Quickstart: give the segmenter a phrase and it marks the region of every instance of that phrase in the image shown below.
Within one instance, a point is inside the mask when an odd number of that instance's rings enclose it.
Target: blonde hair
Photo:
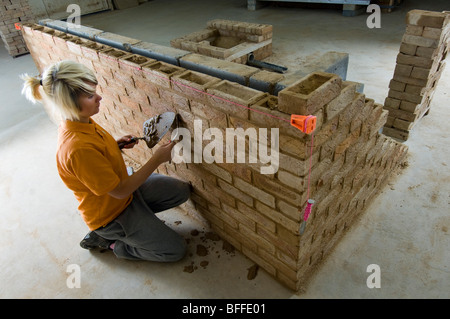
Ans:
[[[65,60],[57,63],[47,68],[42,74],[42,78],[34,77],[25,74],[20,77],[24,80],[22,92],[32,103],[41,102],[54,120],[69,120],[76,121],[80,120],[79,113],[81,110],[78,102],[80,94],[83,93],[90,95],[95,93],[95,89],[91,86],[93,84],[97,85],[97,80],[93,72],[88,68],[82,64],[73,61]]]

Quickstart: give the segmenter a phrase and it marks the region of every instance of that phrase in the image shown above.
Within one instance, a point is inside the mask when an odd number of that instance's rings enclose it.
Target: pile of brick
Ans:
[[[402,140],[407,140],[413,127],[429,110],[431,101],[436,87],[445,66],[445,59],[450,47],[450,13],[419,10],[413,10],[407,13],[406,21],[407,25],[398,56],[393,78],[390,83],[388,96],[385,101],[384,108],[389,111],[389,116],[383,131],[387,135]]]
[[[256,163],[241,163],[228,161],[167,163],[158,168],[159,173],[171,175],[190,182],[194,188],[188,208],[195,208],[194,214],[199,214],[209,222],[216,233],[286,286],[295,290],[301,289],[360,214],[366,209],[372,199],[403,160],[408,148],[378,132],[386,120],[387,113],[382,106],[356,91],[357,83],[345,81],[333,74],[319,72],[313,73],[285,88],[276,96],[233,82],[139,55],[117,49],[38,25],[26,25],[24,29],[24,37],[39,70],[63,58],[79,61],[95,71],[99,82],[98,91],[103,98],[100,112],[94,119],[116,137],[126,134],[141,136],[143,122],[154,115],[169,111],[177,112],[181,118],[180,125],[191,133],[195,151],[198,142],[203,151],[211,140],[204,137],[207,128],[216,128],[225,136],[228,129],[242,129],[246,146],[245,154],[249,154],[251,145],[256,145],[248,129],[278,128],[279,140],[273,139],[273,133],[264,137],[274,150],[279,149],[279,167],[269,174],[262,174],[263,161],[260,153]],[[290,125],[291,113],[298,114],[314,114],[317,118],[315,135],[308,135]],[[141,143],[132,150],[124,151],[124,159],[137,169],[149,159],[153,151]],[[316,201],[303,233],[299,232],[308,195]],[[200,133],[204,138],[196,142],[196,121],[201,123]],[[234,154],[235,158],[240,154],[238,149]]]
[[[273,29],[272,25],[218,19],[207,22],[207,28],[175,39],[171,40],[171,46],[192,52],[224,60],[245,64],[249,53],[253,53],[255,59],[260,60],[272,55],[272,41]]]
[[[28,2],[28,0],[19,0],[15,1],[11,0],[0,0],[0,35],[9,54],[14,57],[27,53],[29,52],[26,46],[21,33],[18,29],[21,23],[28,23],[33,21],[34,17]]]

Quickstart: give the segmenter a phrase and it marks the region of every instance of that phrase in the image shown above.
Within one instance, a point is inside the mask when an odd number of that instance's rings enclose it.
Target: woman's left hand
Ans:
[[[131,142],[131,139],[134,137],[131,135],[127,135],[118,139],[117,142],[120,145],[124,144],[122,148],[129,149],[133,148],[137,143],[138,145],[138,140],[136,139],[135,141]]]

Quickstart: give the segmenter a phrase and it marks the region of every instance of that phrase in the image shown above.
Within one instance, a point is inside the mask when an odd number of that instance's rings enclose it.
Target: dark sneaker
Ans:
[[[93,248],[109,249],[110,244],[114,243],[113,242],[113,241],[108,240],[100,236],[93,231],[90,231],[83,239],[80,243],[80,246],[85,249],[95,249]]]

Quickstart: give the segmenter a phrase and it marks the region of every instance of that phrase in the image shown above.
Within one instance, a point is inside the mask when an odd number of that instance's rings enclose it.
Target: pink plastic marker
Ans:
[[[300,226],[300,230],[299,231],[301,236],[304,232],[306,227],[306,222],[311,212],[312,206],[315,202],[313,199],[308,199],[305,209],[303,217],[303,221]]]

